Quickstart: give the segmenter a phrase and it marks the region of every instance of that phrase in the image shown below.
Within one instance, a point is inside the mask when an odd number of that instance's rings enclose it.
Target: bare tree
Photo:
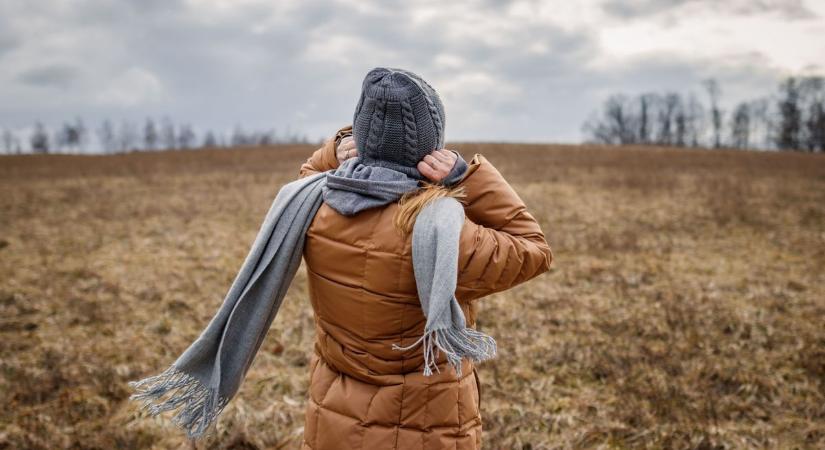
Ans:
[[[170,119],[167,117],[162,120],[160,136],[160,140],[162,144],[165,149],[175,149],[177,146],[177,141],[175,129],[174,125]]]
[[[651,104],[655,101],[656,97],[655,94],[641,94],[638,99],[639,107],[638,132],[637,130],[638,143],[650,143],[650,114]]]
[[[4,129],[2,135],[3,148],[6,154],[11,154],[16,151],[16,147],[20,144],[16,136],[12,131],[8,129]]]
[[[800,82],[800,93],[804,116],[801,133],[801,146],[811,152],[819,150],[825,151],[825,110],[825,89],[823,89],[825,82],[822,77],[811,76],[803,78]]]
[[[801,143],[800,134],[802,126],[801,122],[802,116],[800,106],[800,93],[799,84],[795,77],[788,77],[780,86],[780,98],[778,103],[779,119],[776,141],[777,147],[781,149],[793,150],[797,150],[801,148]]]
[[[812,152],[817,150],[825,152],[825,100],[810,104],[810,111],[806,126],[808,130],[808,147]]]
[[[34,130],[30,138],[30,143],[33,153],[46,154],[50,152],[50,145],[48,133],[43,124],[39,122],[36,122]]]
[[[657,143],[664,145],[672,145],[674,142],[674,121],[677,109],[682,101],[677,93],[667,93],[662,99],[658,115],[658,130]]]
[[[771,132],[772,124],[770,114],[770,100],[766,97],[762,97],[750,102],[749,108],[750,112],[750,121],[751,129],[749,134],[751,143],[755,147],[770,148],[772,144],[771,139]]]
[[[713,148],[721,148],[722,140],[721,134],[722,130],[722,112],[718,104],[719,98],[721,94],[721,90],[717,80],[710,78],[703,82],[710,100],[710,104],[711,120],[713,132]]]
[[[102,150],[106,153],[113,153],[117,147],[115,131],[112,123],[109,119],[105,119],[97,131],[98,138],[100,142]]]
[[[149,150],[156,150],[157,148],[159,138],[158,133],[156,126],[154,122],[151,118],[147,118],[143,128],[143,139],[144,149]]]
[[[748,102],[742,102],[737,105],[734,111],[731,121],[731,146],[741,149],[745,149],[749,147],[750,144],[751,116],[750,106]]]
[[[218,144],[214,133],[210,130],[206,132],[203,142],[202,147],[207,148],[213,148],[218,146]]]
[[[688,123],[687,115],[684,103],[681,98],[677,105],[674,118],[675,126],[674,144],[679,147],[683,147],[687,145]]]
[[[235,128],[231,137],[230,145],[233,147],[237,147],[249,145],[251,140],[247,136],[247,135],[239,124]]]
[[[701,144],[701,137],[704,133],[704,126],[705,122],[704,117],[705,113],[701,103],[697,98],[695,93],[691,92],[688,96],[685,112],[686,143],[692,147],[699,147]]]
[[[85,126],[80,118],[77,118],[74,123],[65,122],[55,135],[56,148],[59,150],[67,150],[71,152],[78,153],[81,151],[85,138],[86,131]]]
[[[256,140],[256,144],[260,146],[268,146],[277,143],[277,137],[273,130],[263,132],[259,133]]]
[[[53,148],[56,153],[60,153],[64,151],[68,146],[68,136],[67,138],[68,133],[67,128],[68,130],[71,126],[65,122],[61,127],[57,129],[54,133],[52,141],[53,143]]]
[[[88,131],[83,120],[79,116],[75,120],[74,129],[75,133],[73,137],[73,144],[78,152],[80,153],[84,152],[85,147],[88,141]]]
[[[595,116],[585,123],[584,127],[584,131],[592,137],[597,142],[608,144],[627,144],[635,142],[636,138],[636,133],[627,99],[624,95],[613,95],[606,100],[603,111],[602,117]]]
[[[196,140],[196,136],[191,126],[187,124],[185,124],[180,127],[180,130],[178,136],[178,148],[184,149],[193,148]]]
[[[592,113],[590,118],[586,120],[582,127],[583,133],[589,136],[589,140],[596,143],[605,144],[616,144],[614,137],[605,124],[596,113]]]
[[[138,143],[139,141],[137,129],[131,122],[124,120],[121,124],[118,137],[118,146],[121,151],[133,151],[138,149]]]

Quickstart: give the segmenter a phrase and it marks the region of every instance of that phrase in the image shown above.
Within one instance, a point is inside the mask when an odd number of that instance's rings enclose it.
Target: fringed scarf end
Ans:
[[[452,328],[431,330],[426,332],[417,341],[404,348],[393,343],[392,348],[396,350],[408,350],[422,344],[424,355],[424,363],[423,376],[429,376],[433,375],[433,368],[440,373],[436,360],[440,351],[445,354],[448,362],[455,370],[458,377],[462,376],[461,359],[465,357],[473,361],[478,362],[493,358],[496,354],[497,349],[495,340],[490,336],[469,327],[461,329]]]
[[[184,430],[190,439],[196,439],[202,437],[210,428],[227,403],[227,399],[223,397],[213,388],[208,387],[195,378],[171,365],[170,367],[160,374],[137,381],[131,381],[127,384],[137,391],[129,397],[129,400],[144,400],[140,408],[146,410],[151,416],[155,416],[162,412],[175,409],[181,407],[180,411],[172,418],[172,422]],[[159,398],[172,391],[172,396],[163,401]]]

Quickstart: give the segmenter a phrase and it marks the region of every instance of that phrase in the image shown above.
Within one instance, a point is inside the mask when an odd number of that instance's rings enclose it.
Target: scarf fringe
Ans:
[[[200,438],[214,423],[216,418],[229,401],[219,394],[215,389],[207,387],[197,379],[171,365],[170,367],[160,374],[137,381],[131,381],[127,384],[138,391],[130,396],[129,400],[145,400],[139,409],[146,409],[151,416],[155,416],[162,412],[182,408],[172,419],[172,422],[184,430],[190,439]],[[161,403],[160,398],[168,392],[173,392],[171,397]]]
[[[423,376],[429,376],[433,375],[433,368],[440,373],[436,360],[440,351],[445,354],[448,362],[455,370],[458,377],[462,376],[461,360],[465,357],[477,362],[493,358],[497,351],[496,343],[493,337],[468,327],[461,329],[452,328],[431,330],[426,332],[417,341],[404,348],[393,343],[392,348],[396,350],[409,350],[422,343],[424,355],[424,365]]]

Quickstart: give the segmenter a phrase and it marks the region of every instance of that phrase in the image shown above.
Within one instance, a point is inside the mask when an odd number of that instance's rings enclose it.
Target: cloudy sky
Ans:
[[[209,128],[228,132],[238,123],[249,129],[298,130],[317,140],[351,121],[363,75],[375,66],[404,67],[420,74],[438,90],[447,108],[447,140],[485,140],[574,142],[582,139],[581,124],[609,93],[672,90],[701,93],[701,80],[713,76],[721,82],[724,104],[773,92],[779,79],[788,75],[825,73],[825,0],[678,0],[480,1],[256,0],[0,0],[0,127],[23,131],[38,119],[51,127],[78,115],[94,126],[107,116],[117,122],[167,116],[178,122],[189,122],[199,130]]]

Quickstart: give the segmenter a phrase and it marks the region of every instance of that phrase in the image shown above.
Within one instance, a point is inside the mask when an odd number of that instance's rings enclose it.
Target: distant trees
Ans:
[[[750,146],[768,148],[771,146],[771,138],[773,130],[773,120],[771,110],[771,104],[769,99],[765,97],[749,102],[749,115],[751,130],[749,144]]]
[[[185,149],[194,147],[194,144],[196,140],[196,136],[190,125],[185,124],[180,127],[177,137],[178,148],[183,148]]]
[[[106,119],[103,122],[97,132],[102,151],[105,153],[113,153],[117,148],[114,128],[110,120]]]
[[[734,111],[731,121],[730,130],[731,128],[731,146],[742,149],[749,148],[751,126],[750,119],[751,115],[750,106],[746,101],[738,104]]]
[[[143,137],[144,149],[149,150],[154,150],[157,148],[159,137],[154,121],[150,118],[147,118],[143,131]]]
[[[161,144],[163,148],[168,149],[177,149],[177,142],[174,125],[171,120],[166,116],[162,121],[161,127],[160,138]]]
[[[648,144],[685,146],[698,145],[700,130],[697,126],[702,117],[702,113],[692,95],[687,100],[677,93],[667,92],[663,94],[645,93],[632,98],[620,94],[611,96],[606,100],[601,115],[591,118],[584,126],[584,131],[595,141],[607,144]]]
[[[201,138],[192,124],[184,123],[177,126],[170,118],[165,117],[158,121],[150,117],[140,125],[125,119],[116,126],[110,119],[104,119],[91,133],[81,118],[61,124],[53,133],[42,122],[37,122],[28,134],[28,146],[24,149],[17,133],[10,129],[4,128],[0,129],[0,151],[6,154],[21,153],[25,150],[30,152],[43,154],[59,152],[64,153],[80,153],[89,152],[112,153],[135,151],[144,151],[224,147],[227,143],[223,136],[210,130],[205,130]],[[233,147],[252,146],[263,146],[288,143],[310,143],[309,139],[304,135],[288,131],[280,136],[275,130],[255,131],[246,131],[237,125],[229,140],[229,145]]]
[[[4,129],[0,138],[2,141],[4,152],[7,154],[17,153],[21,153],[21,148],[19,140],[15,134],[10,130]]]
[[[308,143],[309,139],[304,135],[290,133],[289,127],[282,137],[274,130],[246,132],[240,125],[237,125],[234,130],[230,138],[230,145],[233,147],[256,146],[265,146],[283,143]]]
[[[776,146],[781,149],[800,150],[812,152],[819,151],[825,151],[825,82],[822,77],[804,77],[800,78],[790,77],[780,84],[774,139]]]
[[[807,150],[812,151],[820,150],[825,152],[825,102],[820,101],[810,106],[808,118],[805,123],[806,127],[806,135],[805,146]]]
[[[30,142],[32,153],[41,154],[48,154],[50,149],[49,137],[42,123],[38,122],[35,125],[34,131],[30,137]]]
[[[649,92],[630,97],[622,94],[612,95],[605,100],[602,109],[585,122],[583,129],[590,140],[606,144],[649,144],[686,147],[778,148],[782,150],[825,151],[825,82],[822,77],[789,77],[781,83],[776,95],[740,102],[726,115],[720,104],[722,91],[718,82],[712,79],[702,82],[709,102],[705,108],[692,92],[686,96],[676,92],[653,93]]]
[[[138,133],[136,127],[131,123],[127,121],[123,121],[120,126],[117,138],[117,149],[123,151],[134,151],[139,149],[138,142]]]
[[[218,147],[219,145],[215,136],[213,132],[211,131],[207,131],[205,135],[202,147],[207,148],[209,148]]]
[[[640,114],[634,115],[633,110],[634,106],[626,96],[620,94],[611,96],[606,100],[602,117],[585,124],[585,130],[596,140],[602,143],[611,144],[648,143],[648,129],[648,107],[645,96],[641,96],[638,101]]]
[[[718,106],[718,102],[721,91],[718,82],[714,79],[707,79],[703,83],[708,93],[710,101],[710,106],[711,122],[713,129],[713,148],[720,148],[722,144],[722,140],[721,136],[722,130],[722,112]]]
[[[825,151],[825,80],[821,77],[808,77],[800,80],[799,97],[799,109],[800,115],[799,119],[802,123],[800,133],[801,147],[809,151]]]
[[[250,145],[254,144],[253,137],[248,135],[244,131],[240,125],[235,127],[231,137],[230,145],[234,147],[238,147]]]
[[[801,118],[799,86],[794,78],[789,78],[780,86],[779,115],[778,132],[776,141],[778,148],[800,148],[801,126]]]
[[[86,141],[87,137],[87,130],[82,120],[78,118],[72,123],[66,122],[59,128],[55,134],[55,151],[62,152],[71,152],[76,153],[81,152]]]

